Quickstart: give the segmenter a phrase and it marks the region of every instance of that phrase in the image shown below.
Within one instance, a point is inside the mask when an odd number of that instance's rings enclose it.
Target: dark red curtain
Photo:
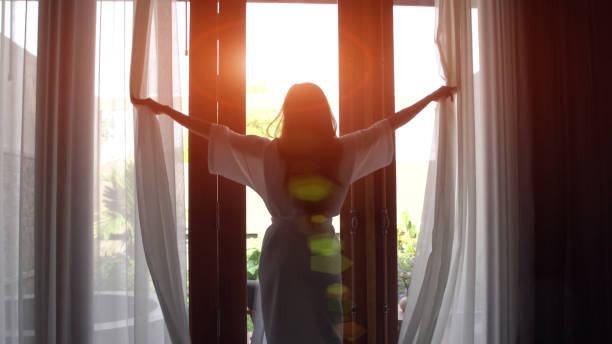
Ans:
[[[534,321],[535,343],[612,343],[612,186],[612,112],[610,101],[611,58],[609,54],[610,21],[604,1],[587,0],[583,1],[525,1],[525,47],[528,57],[526,85],[529,89],[530,119],[532,127],[531,157],[534,194],[534,258],[535,288]]]

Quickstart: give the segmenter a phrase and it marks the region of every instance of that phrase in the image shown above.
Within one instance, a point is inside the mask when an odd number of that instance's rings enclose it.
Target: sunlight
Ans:
[[[247,3],[247,89],[253,91],[247,93],[256,93],[254,86],[264,85],[268,93],[283,96],[292,84],[302,82],[311,82],[319,85],[330,99],[338,96],[338,64],[337,5],[291,4],[275,4]]]
[[[247,134],[267,136],[266,130],[267,126],[279,112],[288,89],[295,83],[310,82],[317,84],[324,91],[336,120],[338,120],[338,49],[337,6],[329,4],[291,4],[247,3],[246,46],[246,108]],[[270,222],[270,217],[261,198],[252,189],[247,189],[247,233],[258,236],[253,245],[260,246],[264,233]],[[339,230],[338,218],[333,218],[335,229]],[[314,190],[309,188],[300,191],[312,192]]]

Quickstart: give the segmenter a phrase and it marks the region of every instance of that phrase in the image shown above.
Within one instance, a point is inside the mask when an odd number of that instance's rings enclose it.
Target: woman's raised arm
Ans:
[[[208,121],[194,118],[195,117],[188,116],[168,106],[163,105],[150,98],[143,99],[139,98],[131,98],[132,103],[136,106],[145,106],[147,107],[156,114],[165,114],[195,134],[204,138],[209,139],[210,128],[212,123]]]
[[[432,93],[411,106],[403,109],[392,115],[389,119],[391,123],[391,127],[395,130],[407,123],[426,107],[430,102],[439,100],[450,96],[452,101],[453,93],[457,92],[456,91],[456,87],[443,86],[438,89]]]

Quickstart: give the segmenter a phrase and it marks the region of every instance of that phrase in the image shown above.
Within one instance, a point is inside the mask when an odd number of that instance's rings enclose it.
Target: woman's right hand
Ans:
[[[457,87],[449,86],[441,86],[441,87],[429,95],[430,99],[433,101],[438,101],[445,98],[450,97],[452,102],[454,93],[456,93],[457,89]]]
[[[192,132],[206,139],[208,139],[210,131],[211,123],[207,121],[186,115],[176,110],[169,106],[163,105],[150,98],[138,98],[131,96],[130,98],[132,103],[135,107],[142,106],[147,108],[156,115],[159,114],[165,114]]]

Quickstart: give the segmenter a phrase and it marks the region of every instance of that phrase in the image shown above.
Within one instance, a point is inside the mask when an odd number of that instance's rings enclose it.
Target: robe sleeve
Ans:
[[[260,136],[239,134],[222,125],[213,124],[210,130],[208,150],[208,169],[211,174],[217,174],[236,182],[250,187],[259,193],[263,191],[264,185],[264,170],[263,165],[264,151],[270,140]]]
[[[348,177],[351,183],[391,163],[394,155],[394,140],[393,131],[388,119],[379,121],[367,128],[359,130],[341,137],[343,152],[343,170],[347,171]]]

